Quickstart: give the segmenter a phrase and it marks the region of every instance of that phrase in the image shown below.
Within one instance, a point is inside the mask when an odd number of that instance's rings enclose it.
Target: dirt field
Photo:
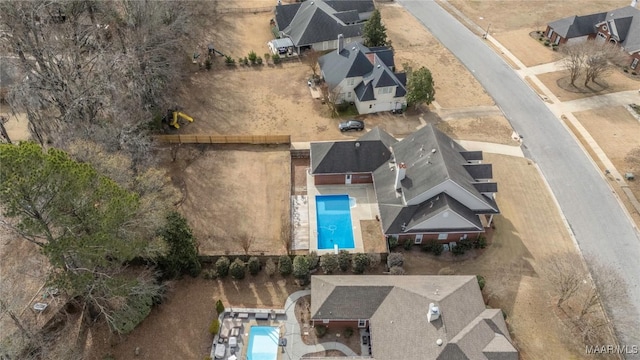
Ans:
[[[494,177],[500,186],[497,198],[502,214],[494,219],[495,229],[492,243],[481,256],[461,262],[449,257],[436,258],[414,250],[405,255],[405,269],[410,274],[437,274],[443,269],[458,274],[481,274],[487,279],[486,292],[489,296],[489,305],[503,309],[508,315],[507,320],[516,343],[521,351],[521,359],[562,359],[581,358],[584,349],[578,345],[572,346],[565,327],[553,314],[553,302],[537,272],[538,261],[550,254],[565,251],[577,251],[563,223],[553,200],[536,168],[525,159],[485,153],[485,161],[494,165]]]
[[[249,254],[266,254],[277,255],[286,253],[290,223],[289,219],[291,176],[290,155],[288,146],[225,146],[218,147],[203,145],[197,146],[184,145],[179,151],[176,162],[171,162],[167,155],[169,151],[164,151],[165,167],[169,168],[173,182],[181,189],[185,197],[179,209],[188,220],[199,243],[199,250],[202,255],[241,254],[245,253],[242,239],[252,239],[248,249]]]
[[[112,354],[115,359],[134,359],[134,349],[139,346],[142,352],[136,359],[174,360],[179,359],[202,359],[209,354],[212,338],[207,329],[215,314],[215,302],[220,298],[226,307],[231,306],[253,308],[283,308],[287,295],[301,289],[294,283],[293,278],[283,279],[277,275],[269,279],[263,271],[255,277],[249,275],[243,280],[235,282],[229,279],[221,280],[210,280],[186,278],[174,283],[165,302],[153,310],[149,317],[130,334],[121,338],[109,335],[103,326],[96,326],[92,337],[94,341],[91,354],[87,357],[91,360],[103,360],[106,354]]]
[[[584,126],[613,163],[617,170],[623,174],[629,172],[640,175],[640,122],[629,113],[625,108],[620,106],[611,108],[601,109],[579,112],[574,114],[579,121]],[[627,182],[629,187],[637,198],[640,198],[640,181],[636,180]],[[636,213],[636,222],[640,223],[638,219],[639,214],[628,207],[630,213]]]

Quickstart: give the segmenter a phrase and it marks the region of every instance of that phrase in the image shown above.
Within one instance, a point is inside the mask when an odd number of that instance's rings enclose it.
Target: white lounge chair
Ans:
[[[226,348],[224,344],[217,344],[215,348],[214,357],[217,359],[221,359],[225,357],[226,353]]]

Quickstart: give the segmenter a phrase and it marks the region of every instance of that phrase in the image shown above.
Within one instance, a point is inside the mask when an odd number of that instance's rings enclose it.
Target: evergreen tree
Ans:
[[[201,272],[201,264],[198,257],[197,243],[185,218],[176,211],[171,211],[167,217],[167,223],[160,233],[162,237],[166,242],[169,248],[166,254],[160,259],[159,264],[161,270],[165,278],[173,278],[179,276],[184,273],[188,273],[191,277],[195,277]]]
[[[427,105],[431,104],[435,99],[435,91],[434,82],[430,70],[424,67],[411,72],[408,80],[407,89],[407,100],[408,104],[417,106],[423,103]]]
[[[153,304],[162,290],[151,273],[125,271],[126,264],[135,258],[152,258],[158,255],[154,245],[155,231],[144,219],[138,195],[119,186],[114,181],[99,174],[91,165],[74,161],[63,151],[52,148],[45,152],[36,144],[25,142],[18,145],[5,144],[0,146],[0,201],[4,217],[13,219],[13,228],[25,239],[41,247],[53,269],[49,277],[50,286],[55,286],[84,303],[91,313],[105,318],[113,331],[126,334],[148,315]]]
[[[386,28],[381,21],[381,16],[379,10],[375,9],[367,21],[364,27],[363,33],[364,45],[368,47],[372,47],[385,46],[389,44],[387,39]]]

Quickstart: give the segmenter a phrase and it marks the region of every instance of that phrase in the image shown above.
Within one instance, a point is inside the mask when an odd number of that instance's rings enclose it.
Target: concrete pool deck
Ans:
[[[362,220],[375,220],[379,213],[373,184],[327,185],[314,185],[313,176],[307,174],[307,194],[309,237],[309,251],[317,251],[318,255],[334,252],[334,249],[318,249],[318,242],[316,204],[316,195],[339,195],[346,194],[350,197],[355,199],[356,205],[350,209],[352,226],[354,241],[354,248],[345,250],[358,253],[364,252],[364,247],[360,222]]]
[[[279,345],[277,359],[282,360],[300,359],[307,354],[330,350],[337,350],[349,357],[360,357],[353,350],[346,345],[338,342],[328,342],[311,345],[304,344],[302,337],[303,334],[295,314],[295,305],[299,298],[312,294],[310,290],[302,290],[290,294],[286,300],[284,309],[229,308],[219,316],[221,326],[226,321],[231,321],[234,327],[240,324],[242,332],[238,338],[238,347],[236,353],[237,359],[246,359],[250,330],[252,326],[270,326],[279,328],[280,339],[286,339],[286,345],[283,350]],[[231,355],[227,342],[218,343],[220,337],[218,333],[214,337],[210,354],[211,358],[215,360],[215,347],[219,344],[224,344],[226,348],[223,359],[228,359]],[[268,320],[256,320],[256,314],[268,314]]]

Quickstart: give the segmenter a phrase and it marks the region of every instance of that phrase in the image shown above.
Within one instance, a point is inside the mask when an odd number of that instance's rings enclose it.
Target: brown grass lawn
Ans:
[[[627,111],[625,107],[617,107],[579,112],[574,114],[579,121],[583,125],[604,151],[619,172],[623,174],[629,172],[633,173],[640,178],[640,122]],[[640,198],[640,181],[637,180],[633,181],[628,181],[627,184],[637,198]],[[634,218],[637,224],[640,224],[640,214],[631,206],[627,206],[627,208]],[[619,196],[624,199],[624,195]]]
[[[102,360],[106,354],[111,354],[117,359],[132,359],[136,347],[140,347],[141,355],[135,359],[173,360],[178,359],[202,359],[209,354],[213,337],[208,333],[208,328],[215,315],[215,302],[220,298],[226,306],[257,308],[282,308],[288,295],[300,289],[291,279],[283,279],[278,276],[269,279],[262,271],[257,277],[248,276],[244,280],[234,281],[230,279],[220,280],[205,280],[201,278],[185,278],[173,284],[164,303],[156,307],[149,316],[131,334],[122,337],[110,336],[105,330],[104,326],[94,326],[92,335],[93,343],[88,359],[95,360]]]
[[[584,88],[583,84],[584,80],[579,78],[576,83],[577,89],[571,86],[568,79],[569,73],[566,69],[562,71],[554,72],[536,75],[551,91],[555,95],[562,101],[567,101],[585,98],[593,96],[637,89],[639,86],[639,82],[624,75],[617,70],[611,70],[602,76],[602,80],[597,82],[601,85],[596,84],[590,85],[592,89]],[[593,89],[599,91],[591,91]]]
[[[472,118],[464,118],[440,122],[436,125],[439,129],[455,139],[489,142],[510,145],[516,145],[511,138],[513,130],[504,116],[480,116]]]
[[[199,252],[203,255],[244,254],[243,238],[251,238],[247,253],[258,255],[262,254],[275,255],[285,254],[287,249],[290,224],[289,210],[290,206],[291,171],[289,146],[232,146],[182,145],[175,163],[168,159],[169,150],[163,151],[164,164],[171,170],[172,179],[181,189],[185,197],[179,209],[188,220],[199,243]]]
[[[438,274],[442,269],[460,275],[483,275],[487,282],[485,290],[491,307],[502,308],[508,315],[507,320],[516,343],[521,352],[521,359],[580,359],[584,348],[573,340],[560,320],[553,315],[554,301],[545,283],[538,275],[538,265],[540,260],[553,253],[565,251],[577,251],[561,219],[554,201],[535,166],[525,159],[485,153],[485,161],[494,165],[494,178],[501,185],[497,200],[502,214],[495,218],[495,230],[492,244],[479,256],[461,261],[447,254],[437,258],[415,250],[405,254],[405,269],[410,274]]]
[[[431,70],[434,79],[436,91],[436,101],[444,108],[464,107],[484,105],[492,105],[493,101],[471,74],[455,57],[449,50],[443,47],[418,21],[399,5],[391,3],[377,4],[387,29],[388,38],[392,41],[395,53],[395,61],[397,68],[406,63],[415,68],[424,66]]]

